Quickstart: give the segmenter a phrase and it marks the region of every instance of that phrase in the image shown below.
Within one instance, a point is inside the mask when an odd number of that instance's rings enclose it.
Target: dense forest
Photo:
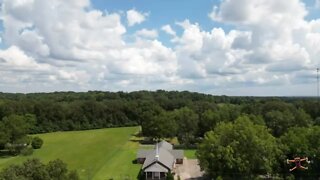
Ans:
[[[199,146],[198,156],[201,162],[201,166],[211,176],[215,177],[219,176],[224,177],[234,174],[288,174],[289,167],[283,163],[286,158],[292,158],[296,156],[310,156],[313,160],[307,173],[294,172],[294,176],[308,176],[312,177],[319,176],[320,138],[320,108],[318,98],[306,97],[238,97],[218,96],[184,91],[182,92],[157,90],[159,91],[115,92],[108,92],[94,91],[78,93],[71,92],[38,93],[22,94],[0,93],[0,133],[7,119],[13,116],[25,117],[27,122],[29,117],[34,117],[29,133],[41,133],[57,131],[66,131],[141,125],[143,135],[155,139],[167,137],[177,137],[182,146],[192,147]],[[246,152],[257,156],[248,162]],[[223,161],[221,165],[209,163],[212,159]],[[265,150],[265,160],[261,161],[260,153]],[[221,156],[229,153],[230,157]],[[248,164],[242,164],[238,161],[246,162]],[[206,154],[215,153],[210,157]]]

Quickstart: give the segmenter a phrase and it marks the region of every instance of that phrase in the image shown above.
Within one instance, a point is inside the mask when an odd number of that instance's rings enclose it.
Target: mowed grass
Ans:
[[[186,149],[188,150],[184,150],[184,156],[188,158],[189,159],[197,159],[196,154],[195,156],[196,150],[192,149]]]
[[[29,158],[38,158],[45,163],[58,158],[67,163],[69,169],[76,169],[82,179],[106,180],[111,179],[136,179],[136,178],[141,167],[141,165],[132,163],[136,156],[136,153],[139,148],[139,143],[130,140],[133,134],[139,131],[139,127],[124,127],[120,128],[114,128],[94,130],[50,133],[37,135],[44,140],[44,144],[41,149],[34,151],[33,155],[25,157],[21,156],[6,158],[4,157],[0,158],[0,170],[11,164],[20,163]]]

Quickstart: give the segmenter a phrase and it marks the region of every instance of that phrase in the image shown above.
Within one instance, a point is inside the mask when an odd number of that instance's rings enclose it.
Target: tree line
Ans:
[[[305,175],[318,176],[320,144],[319,140],[320,110],[319,102],[316,98],[308,97],[237,97],[219,96],[183,91],[160,91],[114,92],[108,92],[94,91],[77,93],[71,92],[38,93],[22,94],[0,93],[0,122],[5,123],[10,116],[21,116],[31,123],[30,133],[40,133],[56,131],[65,131],[140,125],[142,129],[142,134],[153,139],[176,137],[183,146],[199,146],[197,154],[201,166],[211,177],[230,177],[241,174],[242,175],[281,174],[289,178],[288,167],[283,160],[297,156],[311,156],[313,160],[310,170],[302,175],[300,171],[292,173],[296,176]],[[33,117],[31,121],[26,117]]]
[[[259,116],[268,123],[269,126],[277,126],[277,122],[285,124],[281,118],[288,115],[290,119],[286,120],[292,123],[300,123],[299,117],[307,116],[306,120],[311,122],[300,122],[309,124],[307,123],[320,124],[320,119],[318,118],[318,106],[315,98],[263,97],[238,97],[216,96],[185,91],[180,92],[176,91],[167,91],[159,90],[157,91],[140,91],[127,93],[123,92],[109,92],[93,91],[77,93],[73,92],[33,93],[28,94],[0,93],[0,119],[13,115],[25,115],[29,114],[35,116],[35,126],[31,129],[31,133],[41,133],[58,131],[80,130],[113,127],[143,125],[147,125],[151,119],[149,115],[160,116],[165,116],[165,113],[172,113],[175,111],[187,111],[196,117],[195,121],[197,125],[195,134],[202,135],[206,132],[211,125],[205,123],[216,121],[228,121],[233,120],[242,113]],[[274,128],[275,133],[280,133],[288,127],[281,129]],[[281,119],[274,122],[268,120],[274,117]]]

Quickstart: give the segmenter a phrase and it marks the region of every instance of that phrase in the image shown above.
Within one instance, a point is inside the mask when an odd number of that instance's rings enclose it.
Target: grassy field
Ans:
[[[196,159],[196,154],[195,156],[196,150],[192,149],[187,149],[189,150],[184,150],[184,156],[188,158],[189,159]]]
[[[8,158],[0,157],[0,169],[1,169],[11,164],[20,163],[29,158],[38,158],[45,162],[59,158],[68,164],[69,169],[76,169],[82,179],[106,180],[111,178],[116,179],[135,179],[142,165],[131,163],[135,158],[137,150],[139,147],[139,143],[130,141],[131,136],[139,131],[139,127],[127,127],[125,128],[114,128],[84,131],[62,132],[43,134],[38,135],[44,140],[44,145],[40,150],[36,150],[31,156],[25,157],[21,156]]]

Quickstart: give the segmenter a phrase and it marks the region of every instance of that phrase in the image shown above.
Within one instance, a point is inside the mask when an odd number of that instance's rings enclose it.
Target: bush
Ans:
[[[174,177],[172,173],[170,171],[167,175],[166,180],[174,180]]]
[[[80,178],[76,170],[74,170],[70,172],[68,176],[68,180],[79,180]]]
[[[141,169],[140,171],[137,178],[139,180],[145,180],[146,179],[145,174]]]
[[[35,149],[40,149],[41,148],[43,144],[43,140],[42,139],[38,137],[34,137],[31,144],[34,150]]]
[[[23,144],[12,144],[8,143],[5,145],[5,149],[12,155],[16,155],[20,154],[20,153],[26,146]]]
[[[20,155],[27,156],[34,154],[33,153],[33,148],[29,147],[25,147],[27,148],[22,149],[20,153],[22,154]]]

